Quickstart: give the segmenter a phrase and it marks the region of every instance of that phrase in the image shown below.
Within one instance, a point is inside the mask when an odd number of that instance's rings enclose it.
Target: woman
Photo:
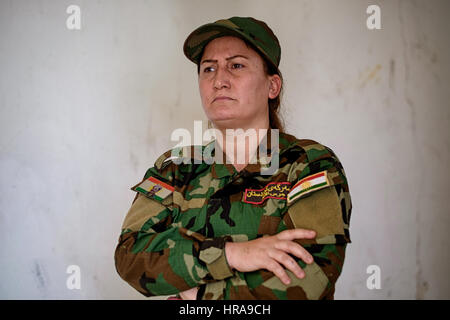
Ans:
[[[146,296],[175,294],[183,299],[333,299],[335,284],[342,270],[346,245],[350,242],[349,223],[352,205],[345,173],[338,159],[332,150],[312,140],[300,140],[284,132],[278,116],[282,79],[279,67],[281,49],[277,38],[264,22],[248,17],[234,17],[201,26],[190,34],[184,44],[184,54],[197,65],[200,94],[205,114],[219,134],[212,147],[214,156],[222,155],[235,161],[231,163],[182,163],[169,160],[173,151],[165,152],[146,173],[142,182],[132,188],[137,194],[122,226],[122,232],[115,253],[116,268],[120,276],[137,290]],[[236,144],[242,134],[257,128],[249,139],[256,139],[258,145]],[[263,173],[268,164],[260,157],[261,151],[267,152],[271,164],[277,161],[277,168],[269,175]],[[235,152],[244,155],[245,162],[236,161]],[[211,143],[202,147],[202,152],[210,147]],[[230,134],[228,129],[243,129],[237,130]]]

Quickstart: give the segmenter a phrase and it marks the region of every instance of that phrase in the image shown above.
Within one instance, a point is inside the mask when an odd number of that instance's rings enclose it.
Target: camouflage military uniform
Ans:
[[[146,173],[143,182],[132,188],[137,194],[123,224],[115,255],[116,268],[120,276],[142,294],[146,296],[175,294],[193,287],[200,287],[196,299],[333,299],[336,282],[342,270],[346,246],[350,242],[349,225],[352,206],[348,185],[343,167],[331,149],[311,140],[300,140],[289,134],[279,133],[279,169],[271,176],[261,175],[261,163],[250,164],[239,173],[231,164],[207,163],[176,164],[171,160],[166,160],[171,154],[170,150],[162,155]],[[315,230],[318,236],[312,240],[295,240],[314,256],[314,263],[308,264],[296,259],[305,272],[305,278],[299,279],[287,269],[292,282],[286,286],[271,272],[264,270],[245,272],[230,269],[227,263],[224,247],[227,241],[246,241],[267,235],[272,235],[291,228],[303,228]],[[153,179],[159,188],[148,191],[138,187],[149,179]],[[326,177],[326,183],[311,187],[311,178]],[[165,186],[166,193],[165,197],[155,197],[161,186]],[[291,194],[295,186],[300,194]],[[290,194],[292,201],[286,201]]]

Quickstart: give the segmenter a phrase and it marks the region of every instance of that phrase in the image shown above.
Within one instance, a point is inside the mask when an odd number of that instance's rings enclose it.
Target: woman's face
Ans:
[[[281,87],[281,81],[278,75],[269,76],[265,74],[263,61],[259,54],[247,46],[244,41],[236,37],[224,36],[213,40],[206,46],[200,63],[199,82],[199,88],[203,107],[208,119],[212,121],[216,128],[241,128],[245,130],[249,128],[269,128],[268,99],[277,97]]]

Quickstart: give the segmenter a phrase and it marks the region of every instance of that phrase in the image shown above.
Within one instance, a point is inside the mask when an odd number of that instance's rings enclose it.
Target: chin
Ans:
[[[213,118],[208,118],[213,122],[219,124],[223,124],[231,122],[235,122],[236,120],[236,118],[232,117],[211,117]]]
[[[234,117],[232,118],[222,118],[214,119],[210,120],[213,121],[216,127],[226,128],[235,129],[243,129],[244,127],[245,122],[243,119]]]
[[[217,107],[213,112],[208,113],[207,115],[210,120],[214,122],[223,121],[228,121],[240,118],[239,115],[234,112],[228,108],[220,108],[219,111]]]

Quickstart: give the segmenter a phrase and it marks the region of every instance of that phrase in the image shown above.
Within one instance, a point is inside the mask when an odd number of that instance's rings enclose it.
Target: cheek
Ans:
[[[208,94],[208,92],[207,87],[203,81],[199,81],[199,90],[202,101],[205,99]]]
[[[246,98],[244,102],[258,105],[268,100],[268,90],[265,82],[261,81],[256,81],[252,80],[254,81],[249,81],[241,84],[241,85],[238,89],[241,95]]]

